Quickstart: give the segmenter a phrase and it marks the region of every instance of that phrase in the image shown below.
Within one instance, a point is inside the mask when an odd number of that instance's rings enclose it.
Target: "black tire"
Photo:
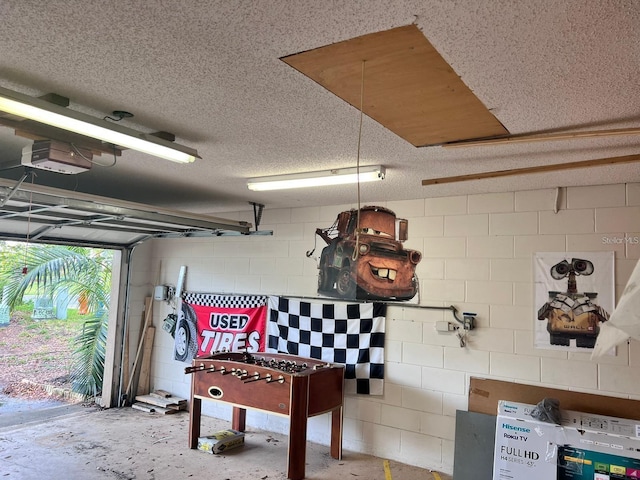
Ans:
[[[318,290],[324,292],[329,292],[333,290],[333,285],[334,283],[332,269],[321,266],[318,275]]]
[[[174,355],[176,360],[181,361],[187,361],[188,359],[190,336],[190,330],[187,323],[184,319],[180,319],[177,327],[175,333],[175,342]]]
[[[320,292],[325,290],[326,276],[325,272],[323,271],[322,266],[318,272],[318,283],[317,290]]]
[[[335,282],[336,286],[336,290],[340,297],[348,299],[355,299],[357,288],[356,284],[351,277],[351,270],[350,266],[345,266],[340,270],[338,274]]]
[[[178,322],[175,333],[174,356],[176,360],[186,362],[194,358],[197,352],[197,332],[195,323],[197,320],[195,313],[191,307],[183,303],[182,308],[182,315]]]

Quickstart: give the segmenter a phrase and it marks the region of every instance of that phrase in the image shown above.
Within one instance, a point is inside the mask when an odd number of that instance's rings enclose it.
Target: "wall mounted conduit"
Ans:
[[[454,318],[460,324],[464,325],[465,321],[458,316],[459,311],[454,305],[446,306],[432,306],[411,304],[407,304],[399,302],[390,302],[382,300],[376,300],[375,303],[383,303],[389,306],[394,306],[398,307],[431,310],[451,311]],[[286,297],[304,300],[323,301],[331,301],[335,303],[373,303],[370,301],[360,300],[356,299],[350,300],[344,300],[332,298],[307,296],[289,295],[280,295]],[[274,294],[241,293],[233,292],[206,292],[212,295],[225,296],[251,296],[260,295],[269,296]],[[169,294],[171,295],[174,290],[174,287],[169,287]],[[466,317],[467,314],[463,313]]]

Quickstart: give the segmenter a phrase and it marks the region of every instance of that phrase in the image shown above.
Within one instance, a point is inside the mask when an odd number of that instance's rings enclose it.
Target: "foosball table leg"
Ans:
[[[200,435],[201,413],[201,405],[202,401],[200,398],[196,398],[192,397],[190,412],[189,423],[189,448],[196,449],[198,445],[198,439]]]
[[[308,401],[308,385],[309,377],[303,376],[299,381],[292,385],[291,398],[296,400],[291,402],[290,409],[290,423],[288,445],[288,461],[287,478],[291,480],[301,480],[305,478],[306,448],[307,423]]]
[[[342,457],[342,438],[343,416],[343,407],[341,406],[335,409],[331,412],[331,438],[330,451],[332,458],[340,460]]]
[[[246,409],[234,406],[233,408],[232,421],[232,429],[242,432],[245,432],[246,426]]]

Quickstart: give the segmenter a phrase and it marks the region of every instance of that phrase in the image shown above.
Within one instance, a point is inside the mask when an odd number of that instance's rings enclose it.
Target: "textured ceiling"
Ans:
[[[249,192],[245,179],[259,176],[356,166],[359,111],[283,62],[279,58],[372,33],[415,24],[478,98],[511,134],[572,129],[603,129],[640,127],[640,3],[634,0],[478,1],[427,0],[367,1],[179,1],[128,2],[7,0],[0,2],[0,85],[32,96],[53,92],[71,98],[71,108],[102,118],[114,110],[128,110],[136,115],[126,125],[144,132],[167,131],[176,134],[176,142],[197,149],[202,159],[184,166],[125,150],[114,168],[95,167],[89,172],[70,176],[41,172],[35,180],[40,184],[119,199],[202,213],[250,210],[253,201],[271,208],[356,203],[356,188],[347,186],[279,192]],[[362,203],[472,193],[640,181],[640,163],[422,187],[424,179],[640,153],[640,136],[625,136],[450,149],[439,147],[417,148],[366,116],[363,124],[360,159],[363,165],[383,164],[388,171],[385,181],[361,186]],[[18,164],[21,147],[29,142],[13,135],[9,129],[0,129],[0,168]],[[0,171],[5,178],[19,178],[20,168]]]

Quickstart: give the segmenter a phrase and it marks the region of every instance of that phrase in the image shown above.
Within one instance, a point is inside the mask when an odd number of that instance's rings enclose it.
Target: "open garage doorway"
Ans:
[[[122,405],[125,391],[123,387],[127,352],[131,354],[129,333],[131,325],[129,321],[131,312],[136,316],[138,307],[142,307],[150,285],[132,286],[131,281],[132,270],[131,265],[135,252],[144,252],[147,241],[151,239],[193,237],[216,237],[222,235],[247,235],[251,233],[251,223],[136,203],[74,191],[63,190],[37,184],[32,176],[32,182],[27,182],[30,171],[26,169],[24,175],[18,180],[0,179],[0,241],[50,245],[66,245],[113,250],[112,290],[110,296],[107,342],[101,403],[106,408]],[[0,326],[0,343],[3,334]]]
[[[118,271],[121,251],[101,248],[40,244],[30,244],[26,242],[0,241],[0,356],[3,366],[0,370],[0,413],[22,412],[57,406],[67,403],[92,402],[102,394],[109,319],[109,311],[117,308],[118,289],[112,287],[112,274]]]

